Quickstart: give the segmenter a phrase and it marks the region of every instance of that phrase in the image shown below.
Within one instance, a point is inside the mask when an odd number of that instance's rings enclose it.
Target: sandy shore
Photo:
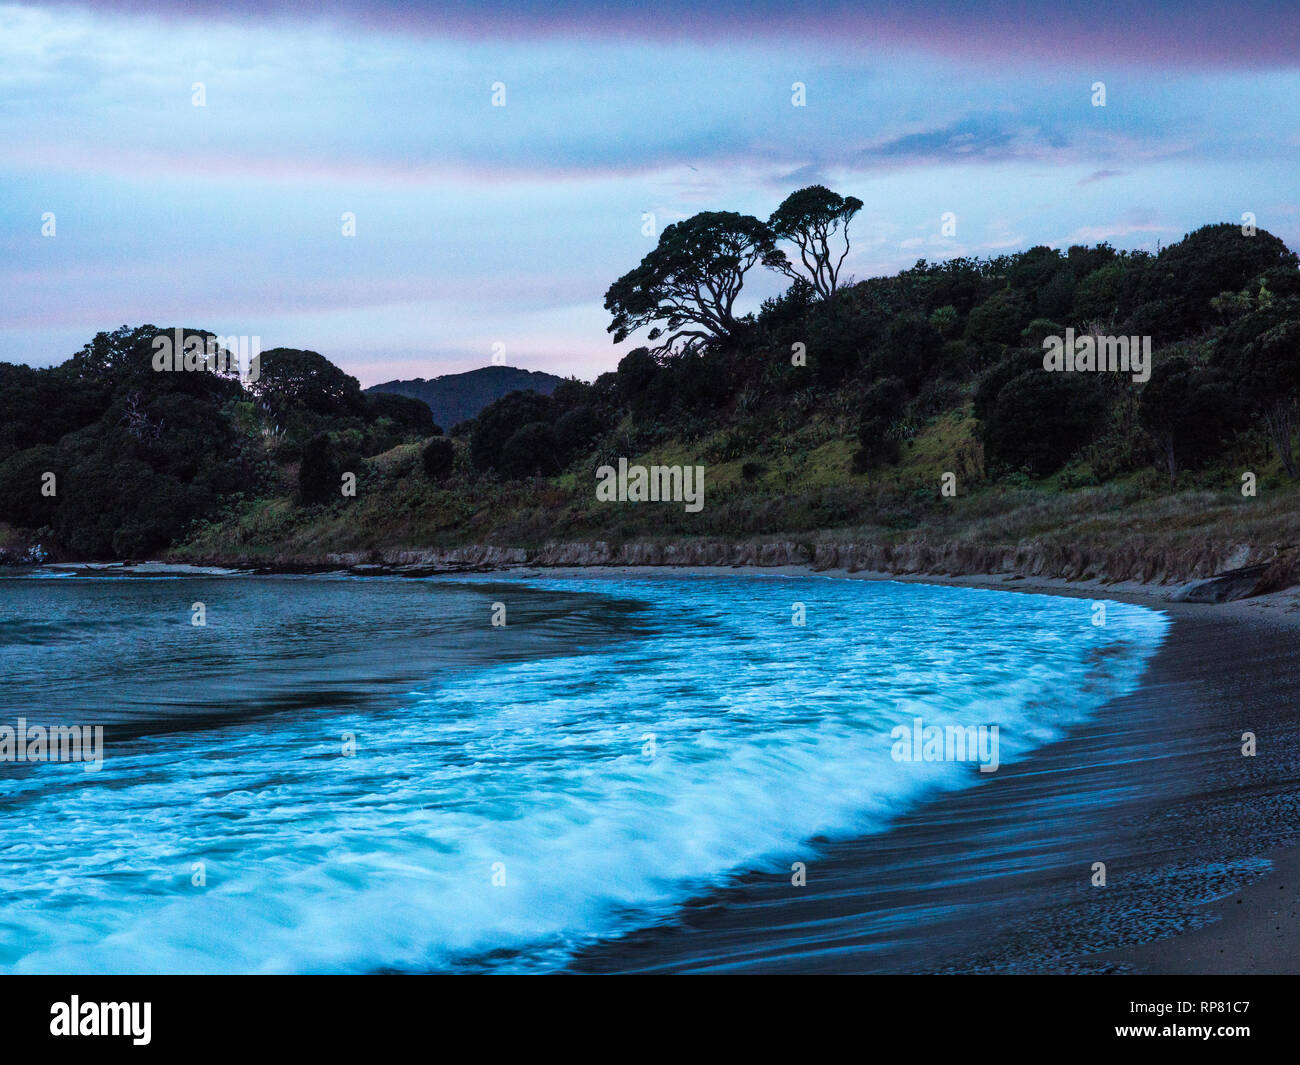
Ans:
[[[789,861],[743,873],[726,889],[692,901],[674,923],[593,947],[574,961],[575,971],[708,971],[717,968],[778,972],[1256,973],[1300,972],[1300,712],[1300,589],[1221,605],[1170,602],[1171,587],[980,577],[899,577],[887,574],[767,567],[750,572],[958,585],[1131,602],[1165,611],[1174,623],[1136,693],[1108,704],[1092,723],[977,785],[926,803],[881,835],[850,841],[820,841],[804,891],[788,890]],[[510,570],[516,576],[736,573],[737,568],[643,568]],[[1096,861],[1107,863],[1107,886],[1090,883]],[[1257,755],[1242,756],[1242,734],[1256,735]]]

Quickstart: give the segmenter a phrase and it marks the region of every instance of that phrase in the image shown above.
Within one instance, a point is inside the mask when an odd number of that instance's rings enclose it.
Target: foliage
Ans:
[[[814,185],[795,191],[781,203],[768,220],[768,227],[775,240],[791,242],[798,251],[798,262],[792,262],[783,256],[772,256],[768,262],[796,281],[806,281],[823,299],[831,296],[838,286],[841,269],[849,251],[848,225],[864,204],[855,197],[843,197],[820,185]]]
[[[754,217],[730,212],[702,212],[665,228],[655,249],[643,258],[639,266],[614,282],[606,293],[604,308],[614,316],[607,330],[618,343],[642,328],[649,327],[647,339],[656,343],[651,354],[661,355],[709,341],[737,338],[741,330],[734,306],[748,271],[758,263],[777,264],[785,260],[768,228]]]
[[[421,450],[421,463],[425,476],[432,481],[439,482],[444,480],[452,473],[455,457],[455,448],[450,439],[439,436],[427,442]]]

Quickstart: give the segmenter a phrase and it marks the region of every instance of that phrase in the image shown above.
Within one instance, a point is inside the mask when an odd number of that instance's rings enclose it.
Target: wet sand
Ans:
[[[740,972],[1268,973],[1300,971],[1296,915],[1300,907],[1300,645],[1300,598],[1295,591],[1220,606],[1166,602],[1167,589],[1130,585],[924,577],[925,581],[1124,600],[1165,610],[1174,623],[1136,692],[1110,703],[1086,726],[958,792],[942,795],[900,817],[888,832],[857,839],[816,842],[735,877],[727,887],[690,901],[669,923],[591,947],[572,961],[573,972]],[[806,863],[807,886],[791,885],[794,862]],[[1257,754],[1242,756],[1242,735],[1255,733]],[[1106,886],[1093,885],[1097,862],[1105,862]],[[880,574],[825,574],[877,580]]]

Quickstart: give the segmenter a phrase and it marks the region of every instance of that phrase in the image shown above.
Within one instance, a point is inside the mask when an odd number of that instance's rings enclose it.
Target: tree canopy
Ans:
[[[614,317],[607,330],[618,343],[643,327],[650,327],[647,338],[656,344],[649,350],[656,356],[697,346],[708,341],[735,337],[741,331],[734,304],[750,268],[761,262],[776,265],[784,259],[768,227],[754,217],[731,212],[703,212],[665,228],[655,249],[644,257],[639,266],[614,282],[606,293],[604,306]]]
[[[280,347],[261,353],[258,378],[249,385],[253,394],[268,404],[275,413],[282,416],[296,409],[324,415],[361,414],[365,409],[365,402],[358,382],[317,352]]]
[[[831,296],[838,286],[841,267],[850,249],[847,226],[864,204],[856,197],[843,197],[820,185],[813,185],[796,191],[786,198],[768,219],[768,226],[775,239],[787,241],[795,245],[799,253],[798,264],[784,257],[769,262],[792,278],[807,280],[824,299]]]

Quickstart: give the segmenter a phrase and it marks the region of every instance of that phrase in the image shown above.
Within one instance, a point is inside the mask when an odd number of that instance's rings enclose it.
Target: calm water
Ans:
[[[17,720],[106,726],[104,766],[0,763],[0,971],[359,972],[385,970],[556,968],[590,942],[669,919],[684,900],[815,839],[871,835],[925,796],[980,783],[972,764],[895,762],[890,730],[908,723],[999,725],[1001,761],[1015,761],[1132,688],[1168,625],[1160,613],[1110,602],[1101,628],[1087,600],[905,584],[754,575],[426,579],[108,573],[0,577],[0,645],[4,648],[3,726]],[[505,604],[506,626],[492,626],[494,603]],[[207,626],[191,625],[195,603],[205,606]],[[806,625],[792,625],[794,603],[804,604]]]

